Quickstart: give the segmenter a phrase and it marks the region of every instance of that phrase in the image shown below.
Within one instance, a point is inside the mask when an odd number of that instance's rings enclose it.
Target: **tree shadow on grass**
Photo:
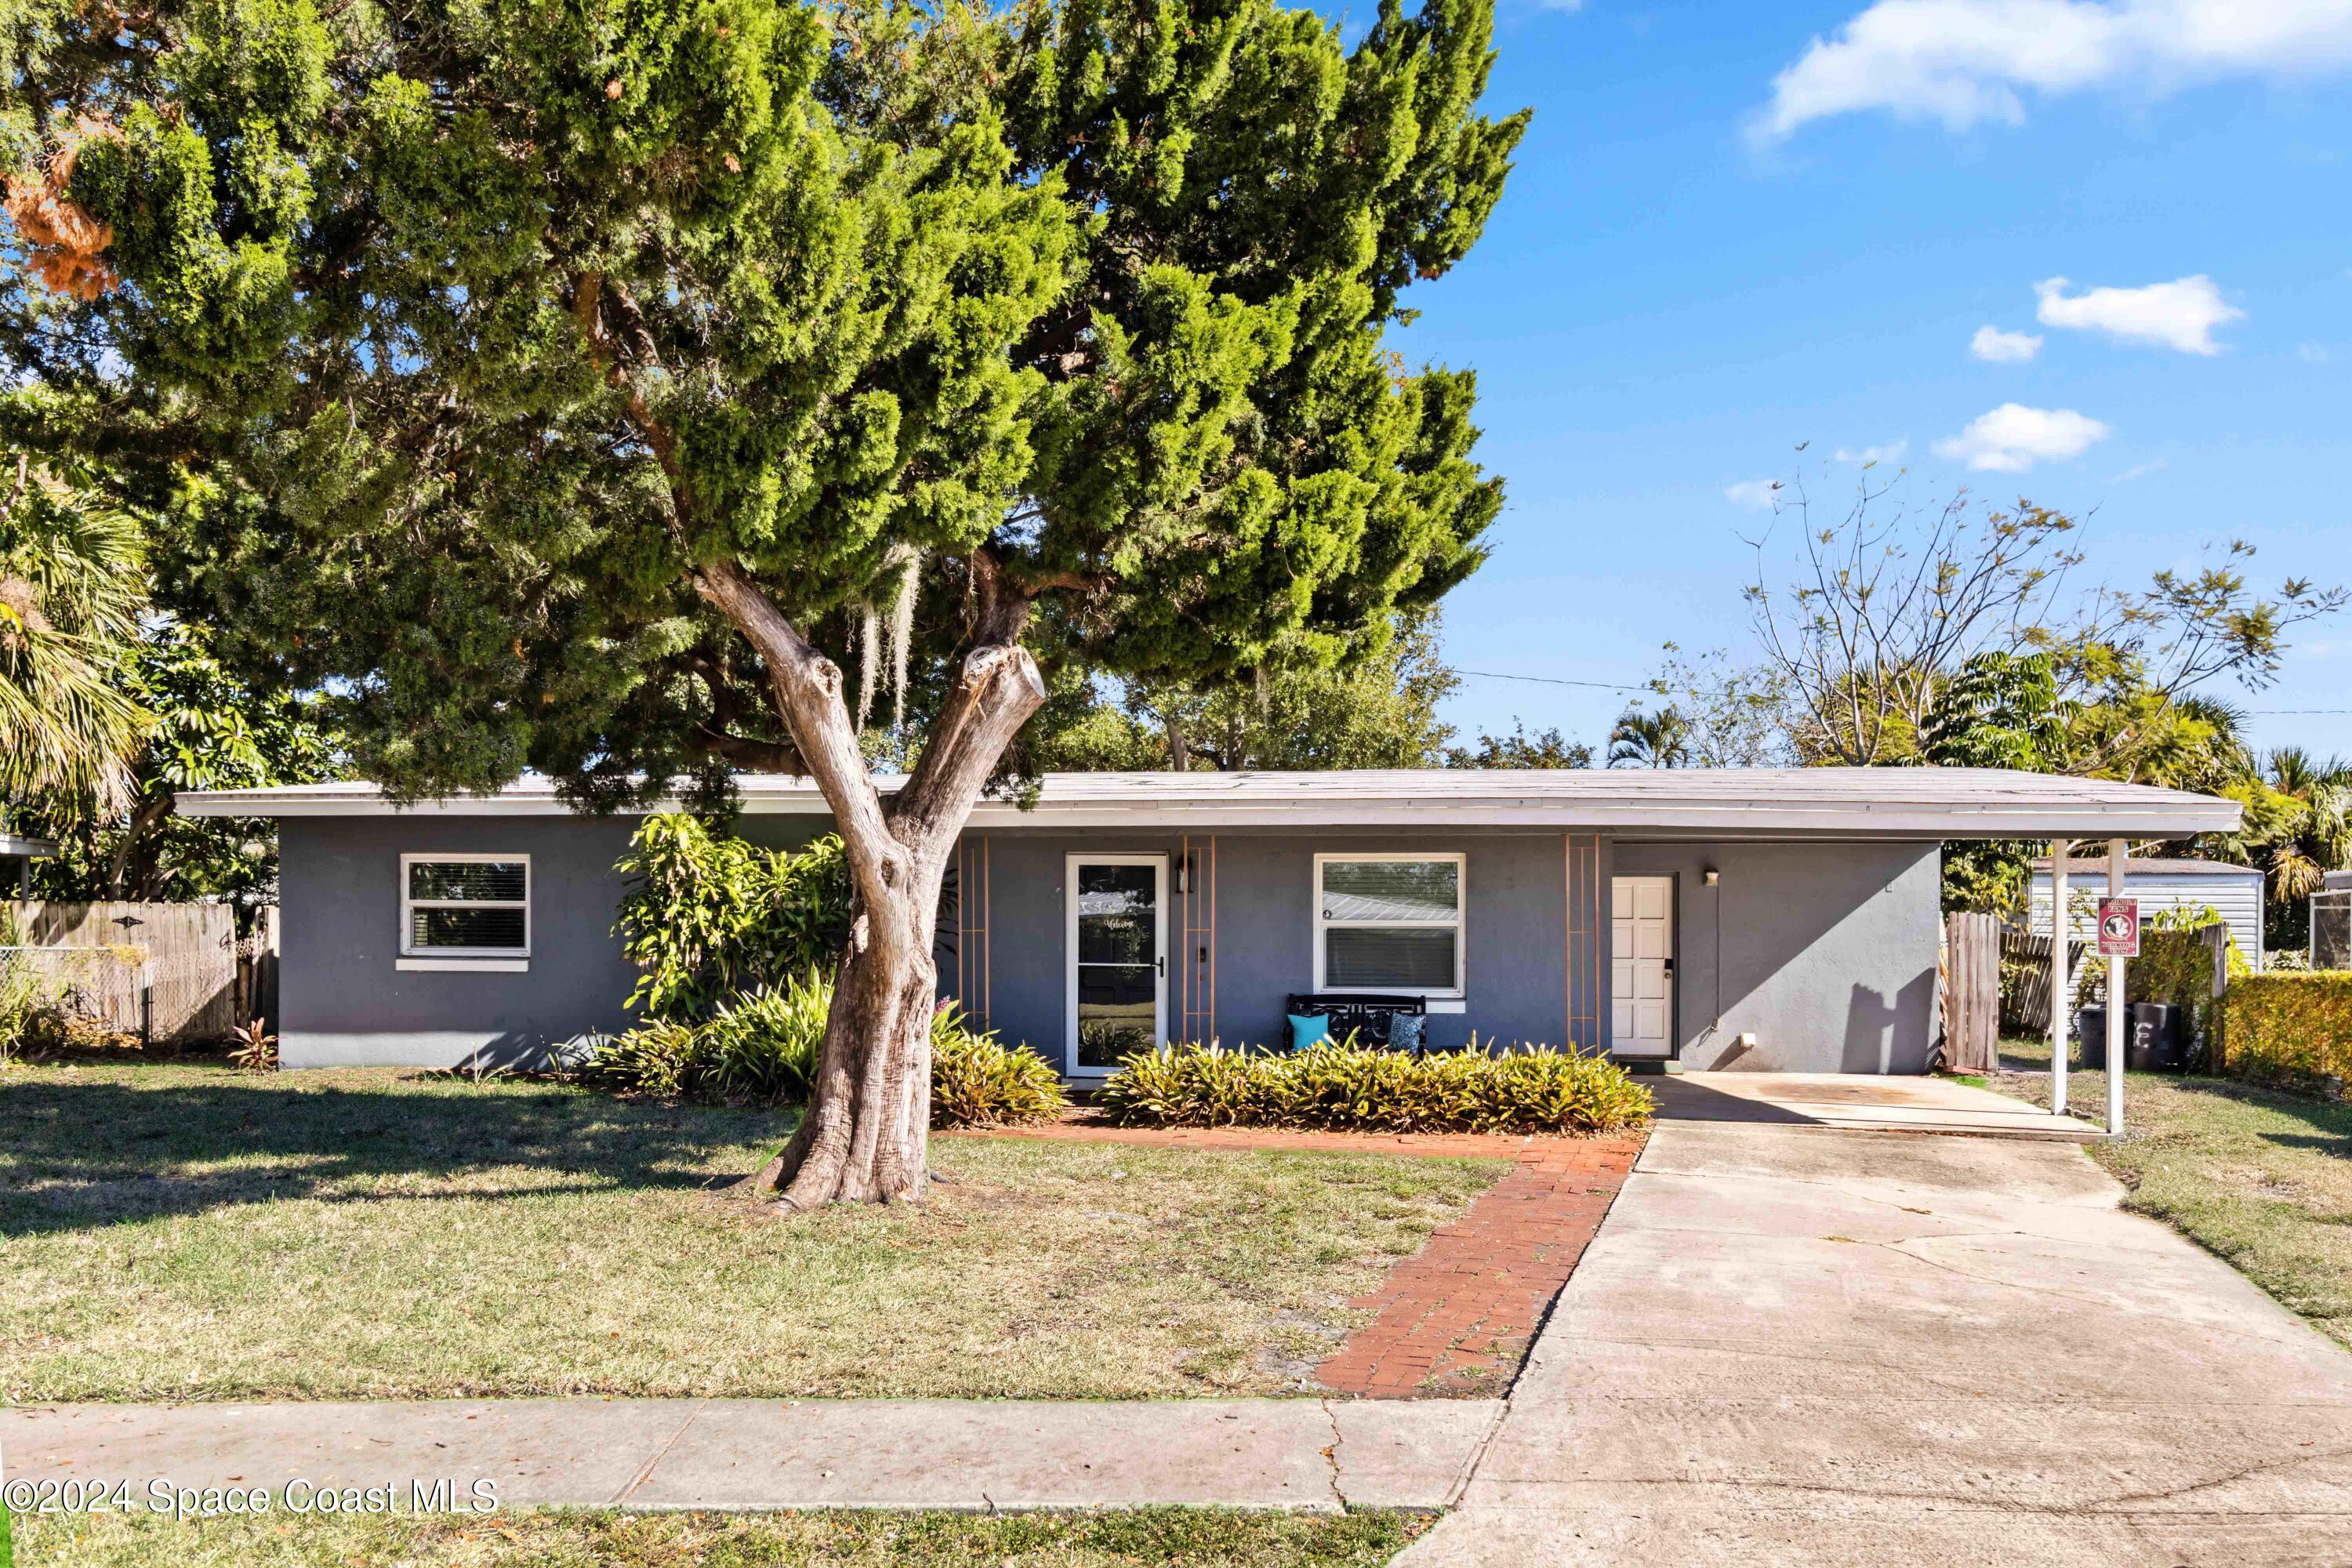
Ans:
[[[742,1151],[780,1142],[791,1131],[795,1114],[620,1100],[571,1088],[499,1081],[483,1086],[414,1074],[350,1084],[305,1085],[302,1073],[264,1077],[184,1068],[168,1084],[45,1078],[0,1088],[0,1232],[15,1236],[96,1227],[290,1199],[349,1202],[498,1199],[606,1188],[688,1189],[719,1186],[760,1163]],[[517,1166],[546,1173],[546,1180],[514,1180]]]
[[[2289,1117],[2310,1129],[2309,1132],[2261,1132],[2263,1141],[2284,1147],[2310,1150],[2335,1157],[2352,1159],[2352,1104],[2276,1087],[2234,1079],[2196,1076],[2184,1076],[2169,1079],[2169,1087],[2181,1093],[2223,1100]]]

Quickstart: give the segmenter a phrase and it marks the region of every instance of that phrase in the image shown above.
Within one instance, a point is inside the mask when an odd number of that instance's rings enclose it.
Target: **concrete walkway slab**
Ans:
[[[578,1399],[142,1406],[84,1405],[0,1410],[0,1447],[9,1478],[130,1480],[136,1490],[163,1477],[177,1487],[396,1487],[405,1499],[413,1480],[449,1479],[461,1498],[477,1479],[496,1481],[500,1506],[625,1506],[643,1509],[765,1510],[828,1507],[1019,1510],[1205,1503],[1316,1512],[1352,1506],[1444,1507],[1457,1500],[1477,1447],[1494,1428],[1502,1406],[1491,1399],[1360,1403],[1306,1400],[1102,1402],[635,1400]]]
[[[1951,1133],[2073,1142],[2097,1141],[2105,1136],[2099,1129],[1996,1092],[1940,1077],[1717,1071],[1671,1074],[1643,1080],[1656,1096],[1660,1121],[1720,1121],[1847,1130]]]
[[[1832,1131],[1779,1122],[1663,1122],[1560,1300],[1458,1509],[1401,1561],[1411,1568],[1601,1563],[2007,1564],[2291,1564],[2352,1562],[2352,1359],[2218,1261],[2164,1227],[2119,1210],[2119,1189],[2075,1150],[2050,1143]]]

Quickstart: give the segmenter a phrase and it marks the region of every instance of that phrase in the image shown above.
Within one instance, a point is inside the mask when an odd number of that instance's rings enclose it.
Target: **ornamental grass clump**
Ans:
[[[1100,1103],[1108,1118],[1121,1125],[1191,1126],[1244,1125],[1401,1132],[1601,1132],[1641,1124],[1653,1113],[1653,1097],[1623,1070],[1601,1058],[1542,1047],[1496,1053],[1474,1042],[1463,1050],[1416,1055],[1325,1043],[1292,1054],[1175,1044],[1129,1057],[1103,1088]]]

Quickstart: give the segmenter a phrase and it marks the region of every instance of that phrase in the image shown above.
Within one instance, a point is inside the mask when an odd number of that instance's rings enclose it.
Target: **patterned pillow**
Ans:
[[[1420,1051],[1423,1047],[1426,1018],[1423,1016],[1399,1013],[1391,1015],[1389,1019],[1388,1042],[1390,1048],[1402,1051]]]

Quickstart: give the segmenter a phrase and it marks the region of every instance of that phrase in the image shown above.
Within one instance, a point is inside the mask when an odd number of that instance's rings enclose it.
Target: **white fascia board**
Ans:
[[[1454,827],[1475,826],[1625,831],[1661,836],[1765,834],[1890,838],[2168,838],[2236,828],[2242,810],[2237,802],[2177,792],[2022,775],[1937,773],[1933,770],[1891,770],[1883,795],[1822,770],[1679,779],[1634,778],[1615,790],[1606,773],[1582,773],[1553,789],[1526,787],[1530,780],[1436,771],[1414,774],[1190,775],[1164,780],[1135,775],[1055,775],[1031,809],[998,798],[980,801],[970,820],[981,828]],[[571,812],[550,781],[533,779],[493,795],[449,797],[396,805],[372,786],[352,784],[181,794],[177,808],[189,816],[559,816]],[[768,774],[741,780],[740,808],[749,815],[826,816],[829,809],[813,785]],[[889,776],[876,782],[887,795],[904,781]],[[677,810],[677,801],[662,801],[650,810]]]
[[[2095,803],[1966,805],[1780,804],[1665,805],[1549,801],[1356,800],[1321,796],[1311,801],[1262,802],[1230,801],[1042,804],[1026,811],[1011,803],[983,801],[971,812],[971,826],[982,828],[1318,827],[1444,828],[1465,826],[1643,830],[1654,833],[1784,833],[1921,838],[2173,838],[2236,828],[2237,803],[2189,804],[2169,801],[2136,807]],[[404,816],[493,817],[567,816],[571,808],[551,795],[444,799],[397,805],[381,797],[189,794],[181,795],[178,808],[184,816],[289,818]],[[826,816],[821,796],[746,796],[740,805],[746,815]],[[651,810],[677,810],[677,802],[664,801]]]
[[[1613,806],[1591,802],[1472,803],[1318,800],[1310,804],[1162,803],[1125,808],[1093,805],[1022,810],[1011,805],[982,804],[969,819],[973,827],[1400,827],[1514,826],[1588,829],[1639,829],[1657,833],[1789,833],[1907,838],[2183,837],[2237,827],[2236,807],[2217,813],[2151,808],[2137,811],[2105,805],[1969,808],[1790,805],[1704,807]]]

